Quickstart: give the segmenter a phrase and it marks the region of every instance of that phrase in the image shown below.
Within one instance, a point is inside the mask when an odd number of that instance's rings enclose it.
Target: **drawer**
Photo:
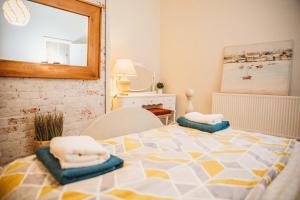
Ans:
[[[164,101],[160,98],[158,97],[153,97],[149,98],[145,98],[142,100],[144,105],[151,105],[162,104],[163,102]]]
[[[139,99],[133,98],[124,98],[123,100],[122,98],[122,103],[121,103],[123,107],[128,107],[137,106],[141,106],[141,103]]]
[[[118,100],[119,107],[134,107],[136,106],[141,107],[144,105],[155,105],[162,104],[164,108],[172,110],[175,110],[176,98],[176,96],[146,96],[148,97],[142,96],[144,97],[134,97],[136,98],[128,97],[128,98],[126,97],[118,98],[117,102]]]

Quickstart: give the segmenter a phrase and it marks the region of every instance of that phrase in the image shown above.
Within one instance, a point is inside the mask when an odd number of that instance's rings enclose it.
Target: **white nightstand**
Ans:
[[[131,93],[127,96],[117,96],[113,97],[113,103],[112,101],[113,109],[115,109],[123,107],[139,107],[152,106],[156,106],[161,108],[165,108],[171,110],[172,110],[173,118],[173,122],[175,122],[176,104],[176,95],[174,94],[159,94],[152,92],[148,92],[150,93]]]

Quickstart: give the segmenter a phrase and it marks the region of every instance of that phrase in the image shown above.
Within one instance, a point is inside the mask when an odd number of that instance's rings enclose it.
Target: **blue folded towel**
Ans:
[[[48,147],[43,147],[39,149],[38,149],[36,153],[37,157],[46,167],[59,183],[63,185],[65,184],[74,182],[94,177],[104,174],[122,167],[124,161],[121,159],[113,155],[105,162],[104,163],[88,167],[77,168],[63,169],[60,167],[59,160],[54,157],[50,152]]]
[[[218,131],[228,128],[230,125],[228,121],[223,121],[214,125],[212,125],[201,123],[196,122],[192,121],[189,120],[182,116],[177,119],[177,123],[181,126],[197,129],[201,131],[212,133]]]

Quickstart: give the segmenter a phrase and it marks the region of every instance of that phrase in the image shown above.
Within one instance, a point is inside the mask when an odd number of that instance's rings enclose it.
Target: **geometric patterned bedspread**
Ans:
[[[5,166],[0,175],[0,199],[60,199],[64,200],[83,199],[115,200],[119,199],[140,200],[158,200],[181,199],[193,200],[204,199],[257,199],[259,195],[286,165],[295,145],[296,141],[291,139],[282,138],[256,133],[251,133],[229,129],[212,134],[206,133],[192,129],[172,125],[143,132],[100,141],[112,153],[124,159],[124,167],[120,169],[98,177],[62,186],[57,183],[35,156],[30,156],[23,159],[19,159]]]

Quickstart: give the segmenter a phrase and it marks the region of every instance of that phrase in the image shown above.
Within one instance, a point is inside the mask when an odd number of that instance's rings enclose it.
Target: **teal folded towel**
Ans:
[[[121,159],[113,155],[105,162],[100,164],[88,167],[77,168],[63,169],[60,167],[59,160],[54,157],[50,152],[48,147],[42,147],[37,150],[36,153],[37,158],[42,162],[58,182],[63,185],[65,184],[83,180],[101,175],[117,169],[122,167],[124,161]]]
[[[212,133],[218,131],[228,128],[230,125],[228,121],[223,121],[214,125],[212,125],[201,123],[196,122],[192,121],[189,120],[182,116],[177,119],[177,123],[181,126],[197,129],[201,131]]]

